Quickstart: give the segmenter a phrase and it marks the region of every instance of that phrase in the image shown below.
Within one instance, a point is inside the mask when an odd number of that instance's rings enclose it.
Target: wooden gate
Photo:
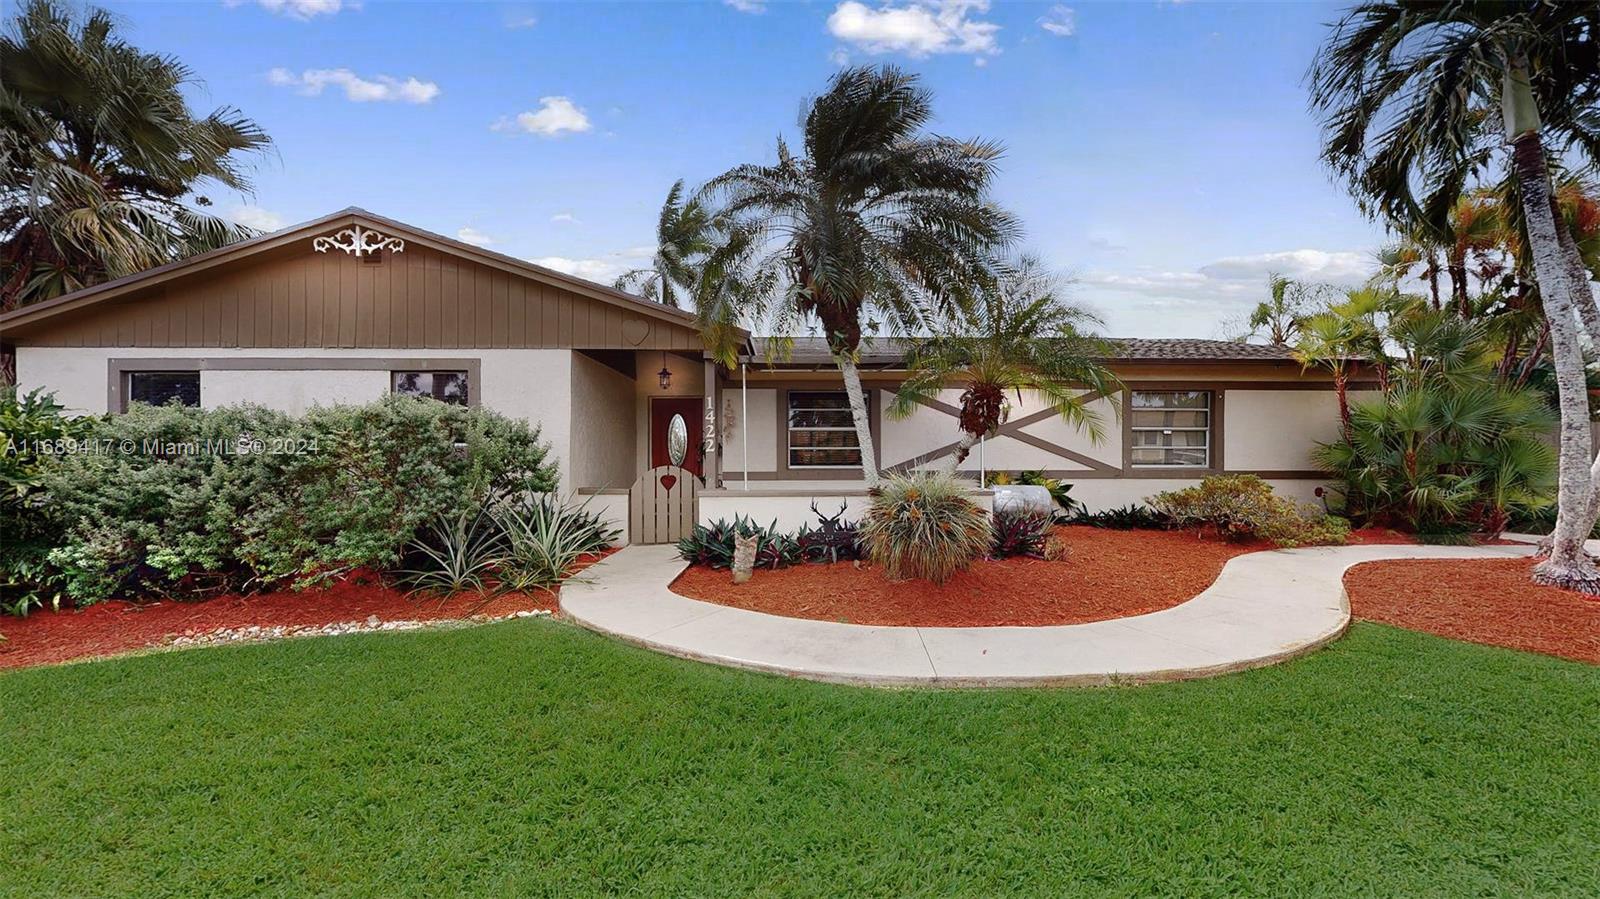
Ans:
[[[673,543],[689,535],[697,523],[699,479],[691,472],[679,466],[665,465],[647,470],[629,490],[629,540],[635,544],[656,544]]]

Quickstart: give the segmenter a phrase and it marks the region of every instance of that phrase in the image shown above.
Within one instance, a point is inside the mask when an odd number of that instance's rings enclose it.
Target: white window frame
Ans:
[[[787,470],[794,471],[858,470],[862,467],[860,460],[851,464],[828,465],[796,463],[793,454],[796,449],[803,451],[830,448],[806,447],[794,447],[792,438],[795,431],[824,431],[857,433],[848,401],[848,394],[845,390],[796,388],[785,391],[783,408],[785,441],[784,458]],[[797,408],[792,405],[794,394],[837,394],[845,398],[846,402],[843,411],[852,417],[852,424],[848,426],[793,426],[792,417]],[[824,407],[801,407],[801,411],[840,411],[835,409]],[[871,397],[869,392],[865,398],[870,419]],[[859,457],[863,451],[859,444],[854,448]],[[831,449],[851,449],[845,447]]]
[[[1129,444],[1128,458],[1131,468],[1205,471],[1213,468],[1213,454],[1215,435],[1217,397],[1215,390],[1184,388],[1131,390],[1129,401]],[[1133,436],[1141,432],[1173,433],[1177,431],[1205,433],[1204,462],[1199,464],[1163,462],[1163,463],[1134,462],[1134,455],[1141,449],[1175,449],[1192,450],[1202,448],[1193,446],[1173,447],[1155,447],[1139,444]],[[1185,412],[1204,411],[1206,424],[1202,427],[1188,426],[1171,427],[1163,426],[1140,426],[1134,424],[1134,415],[1143,411],[1180,411]],[[1204,408],[1171,406],[1137,406],[1133,399],[1140,395],[1157,395],[1161,394],[1199,394],[1204,396],[1206,401]]]

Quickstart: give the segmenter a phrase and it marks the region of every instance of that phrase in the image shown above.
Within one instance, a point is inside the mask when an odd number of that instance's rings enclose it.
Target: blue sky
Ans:
[[[111,3],[135,44],[182,57],[204,81],[196,106],[234,105],[266,127],[277,147],[257,168],[255,197],[214,196],[223,211],[256,225],[292,224],[351,204],[602,281],[644,260],[661,200],[675,178],[699,182],[739,162],[770,159],[777,134],[793,135],[800,106],[844,62],[890,62],[920,73],[935,94],[937,132],[997,139],[1008,148],[996,198],[1023,218],[1027,247],[1075,278],[1074,297],[1100,310],[1112,335],[1217,337],[1220,320],[1236,316],[1262,295],[1267,271],[1342,282],[1361,277],[1383,236],[1331,182],[1317,161],[1317,130],[1307,111],[1302,76],[1338,6],[1309,3],[1035,3],[964,0],[844,0],[737,2],[391,3],[374,0],[202,0],[188,3]]]

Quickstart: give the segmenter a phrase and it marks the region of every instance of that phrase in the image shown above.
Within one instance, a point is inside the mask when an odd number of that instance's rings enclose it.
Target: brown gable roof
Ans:
[[[1110,338],[1114,351],[1107,359],[1112,362],[1157,362],[1172,361],[1209,362],[1294,361],[1292,352],[1288,347],[1251,344],[1233,341],[1183,338]],[[864,339],[861,349],[861,364],[866,367],[891,368],[903,363],[909,341],[897,338]],[[832,365],[832,358],[825,340],[819,337],[796,337],[788,357],[775,356],[774,364],[810,367]],[[769,352],[775,352],[773,338],[753,338],[756,360],[766,360]]]
[[[694,328],[694,315],[616,289],[431,232],[351,206],[343,210],[284,229],[18,309],[0,315],[0,332],[41,322],[67,312],[79,310],[161,282],[205,271],[331,230],[358,224],[498,269],[554,285],[603,302],[681,326]]]

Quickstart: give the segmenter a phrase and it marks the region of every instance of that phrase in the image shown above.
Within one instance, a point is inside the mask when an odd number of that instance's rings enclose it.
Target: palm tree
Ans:
[[[1349,440],[1351,428],[1351,409],[1349,401],[1349,380],[1353,369],[1364,361],[1373,365],[1382,380],[1386,380],[1388,367],[1382,329],[1378,323],[1379,316],[1393,311],[1403,300],[1400,294],[1390,289],[1371,287],[1348,291],[1343,300],[1303,320],[1293,355],[1305,367],[1319,366],[1328,370],[1333,378],[1342,433]]]
[[[613,283],[618,290],[635,291],[646,298],[678,309],[688,305],[696,314],[702,339],[717,361],[729,367],[737,364],[739,328],[738,313],[772,288],[773,274],[752,266],[756,244],[751,231],[725,215],[713,213],[703,195],[687,195],[681,178],[671,186],[658,218],[657,249],[648,268],[630,270]]]
[[[1476,165],[1505,156],[1490,140],[1486,121],[1497,109],[1521,197],[1535,277],[1550,329],[1561,408],[1559,503],[1551,556],[1534,570],[1535,581],[1600,592],[1600,570],[1583,552],[1594,480],[1590,471],[1589,408],[1574,303],[1578,293],[1551,206],[1552,193],[1542,111],[1563,134],[1583,130],[1600,86],[1594,60],[1595,6],[1540,2],[1448,3],[1423,2],[1367,3],[1357,6],[1340,21],[1311,71],[1312,105],[1324,118],[1324,158],[1362,194],[1393,206],[1410,200],[1419,184],[1431,192],[1426,206],[1455,201]]]
[[[633,291],[646,298],[676,308],[683,308],[683,300],[696,292],[702,262],[714,253],[726,235],[726,221],[715,217],[699,197],[685,197],[684,182],[680,179],[671,186],[658,218],[656,233],[657,248],[649,268],[631,270],[616,279],[614,286],[621,290]]]
[[[1090,406],[1095,400],[1120,390],[1120,382],[1102,362],[1108,347],[1091,332],[1101,322],[1093,312],[1062,300],[1060,280],[1043,269],[1036,257],[1024,256],[1013,266],[1003,267],[995,284],[981,296],[969,315],[950,324],[935,336],[915,341],[907,355],[908,377],[887,409],[890,415],[904,419],[947,387],[960,386],[960,438],[944,466],[952,475],[981,438],[994,434],[1006,417],[1006,394],[1035,394],[1071,424],[1086,430],[1096,443],[1104,439],[1104,427],[1099,415]]]
[[[52,0],[29,0],[0,37],[0,310],[7,310],[227,244],[255,233],[197,209],[211,204],[200,191],[211,185],[246,192],[250,186],[241,157],[267,148],[270,140],[258,125],[232,108],[220,108],[201,118],[189,109],[183,92],[197,78],[175,58],[143,52],[119,38],[112,15],[96,8],[79,18]]]
[[[764,321],[772,333],[789,334],[797,323],[817,320],[843,378],[860,447],[864,479],[875,487],[879,478],[857,358],[864,331],[881,319],[889,329],[909,334],[921,324],[960,312],[976,286],[988,280],[991,255],[1015,238],[1016,222],[987,199],[1002,150],[991,142],[928,135],[922,131],[932,116],[931,96],[915,77],[893,68],[852,67],[835,74],[826,92],[812,101],[801,124],[804,156],[796,156],[780,138],[776,164],[742,164],[710,181],[706,190],[724,201],[723,209],[762,244],[758,267],[778,273],[776,288],[736,312],[739,321]]]
[[[1306,319],[1322,306],[1328,289],[1327,285],[1313,284],[1289,278],[1273,271],[1268,276],[1269,299],[1258,303],[1246,321],[1247,329],[1240,339],[1246,340],[1260,336],[1273,346],[1290,346],[1295,344]]]

